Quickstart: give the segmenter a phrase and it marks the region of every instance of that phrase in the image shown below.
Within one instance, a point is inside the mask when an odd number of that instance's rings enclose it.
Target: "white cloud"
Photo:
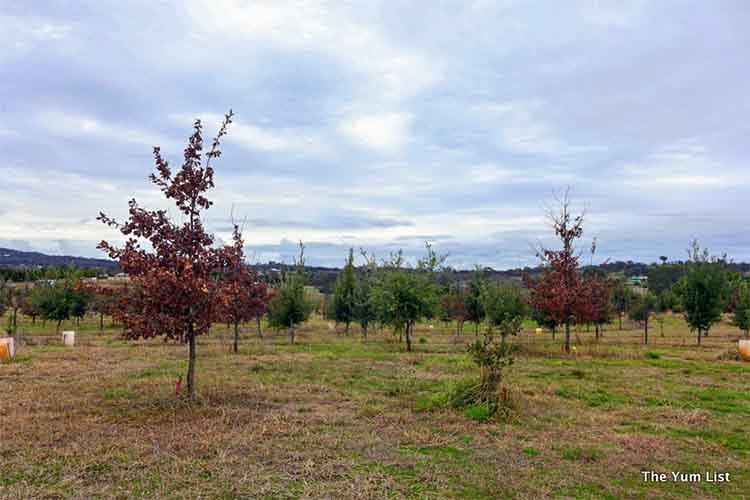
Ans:
[[[106,210],[120,195],[121,187],[100,179],[55,170],[13,166],[0,167],[0,177],[7,189],[2,203],[11,209],[0,220],[0,234],[31,242],[37,242],[43,250],[49,242],[60,240],[76,240],[99,241],[108,230],[101,224],[94,220],[100,210]],[[122,194],[122,204],[126,203],[127,194]],[[90,248],[93,252],[95,244]]]
[[[71,25],[32,18],[0,15],[0,49],[0,56],[15,52],[24,52],[32,49],[39,45],[60,41],[68,37],[71,30]]]
[[[592,151],[599,148],[587,146],[574,146],[569,144],[561,138],[558,130],[542,117],[544,107],[542,101],[530,100],[528,101],[514,101],[482,103],[474,106],[473,111],[478,118],[488,134],[495,135],[495,141],[500,148],[519,153],[560,155]]]
[[[641,162],[631,162],[623,165],[624,182],[630,185],[649,190],[662,190],[666,188],[675,188],[698,189],[706,187],[728,187],[736,185],[746,185],[750,183],[750,175],[721,163],[711,156],[710,150],[703,145],[690,140],[683,140],[664,146],[649,154]]]
[[[62,137],[81,138],[86,138],[144,145],[150,146],[159,145],[163,147],[171,147],[174,143],[155,132],[120,124],[107,122],[96,117],[57,110],[50,110],[37,113],[35,119],[37,125],[45,129],[51,134]]]
[[[261,127],[245,120],[240,116],[235,115],[225,140],[228,143],[233,143],[251,151],[278,153],[300,153],[312,155],[323,155],[331,151],[321,134],[298,128],[277,128]],[[193,119],[200,118],[203,123],[207,137],[213,137],[220,125],[224,117],[218,114],[202,112],[190,115],[182,113],[170,115],[171,120],[176,124],[192,123]]]
[[[319,1],[298,2],[289,0],[272,0],[248,2],[236,0],[191,0],[187,5],[187,10],[193,25],[193,35],[206,43],[214,43],[223,39],[240,39],[267,42],[288,50],[297,51],[312,51],[322,55],[332,56],[364,76],[367,86],[374,85],[370,90],[386,99],[399,99],[412,96],[436,83],[441,77],[437,62],[428,60],[424,54],[394,46],[371,25],[359,22],[344,9],[345,4]]]
[[[390,113],[353,117],[343,122],[339,127],[339,131],[355,143],[366,148],[382,152],[395,152],[403,149],[408,142],[410,127],[413,120],[412,116],[407,113],[394,112]]]
[[[603,28],[624,28],[632,26],[638,23],[644,15],[646,4],[643,0],[631,0],[627,2],[615,0],[598,0],[594,1],[586,0],[580,4],[580,11],[584,20],[593,25]]]

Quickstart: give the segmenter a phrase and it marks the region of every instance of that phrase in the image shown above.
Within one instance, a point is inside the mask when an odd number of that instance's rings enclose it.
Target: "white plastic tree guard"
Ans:
[[[74,346],[75,342],[75,332],[73,331],[64,331],[62,334],[63,340],[63,344],[66,346]]]

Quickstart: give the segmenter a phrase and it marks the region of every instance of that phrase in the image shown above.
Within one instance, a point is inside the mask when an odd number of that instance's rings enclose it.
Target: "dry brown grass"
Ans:
[[[14,364],[0,365],[0,499],[112,498],[504,498],[743,497],[750,484],[747,468],[750,446],[745,423],[750,412],[750,398],[747,394],[748,364],[717,360],[739,333],[726,324],[715,330],[702,349],[695,348],[678,319],[668,321],[663,339],[655,328],[650,347],[639,346],[639,331],[608,331],[597,345],[585,331],[578,332],[580,343],[576,357],[562,356],[558,342],[526,332],[517,341],[524,349],[508,379],[517,410],[509,421],[477,422],[444,403],[452,384],[477,374],[463,350],[473,336],[469,329],[458,341],[447,329],[418,327],[415,353],[404,354],[388,332],[376,333],[365,344],[355,335],[344,339],[319,320],[302,329],[299,346],[286,346],[286,335],[269,335],[262,342],[248,333],[240,355],[232,355],[222,327],[199,343],[198,400],[190,403],[174,398],[174,381],[184,370],[185,348],[156,341],[127,343],[117,340],[115,330],[99,334],[86,324],[74,349],[60,347],[58,338],[37,328]],[[643,484],[639,470],[731,471],[731,484]]]

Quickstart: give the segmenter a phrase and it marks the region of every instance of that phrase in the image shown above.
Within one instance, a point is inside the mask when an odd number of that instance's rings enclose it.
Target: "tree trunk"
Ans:
[[[623,327],[622,322],[623,318],[623,314],[621,313],[618,314],[619,320],[619,331],[622,331]]]
[[[62,323],[62,320],[58,320],[56,327],[56,333],[58,333],[60,332],[60,328]]]
[[[368,332],[368,326],[369,325],[366,324],[362,325],[362,330],[364,339],[367,340]]]
[[[187,378],[188,397],[192,400],[195,396],[195,386],[194,381],[196,357],[196,341],[193,323],[188,324],[189,359]]]
[[[479,322],[475,322],[475,337],[478,337]]]
[[[407,321],[405,329],[405,334],[407,346],[407,352],[411,352],[411,339],[410,335],[411,329],[411,323]]]
[[[350,323],[351,322],[347,321],[345,323],[345,335],[348,336],[349,336],[350,330]]]
[[[257,316],[256,318],[257,332],[258,337],[262,339],[263,337],[261,325],[261,316]]]
[[[701,335],[702,333],[700,328],[698,328],[697,331],[697,342],[700,347],[701,344]]]
[[[646,345],[648,345],[648,318],[646,318],[644,322],[644,340]]]
[[[18,333],[17,320],[17,310],[14,310],[13,315],[13,334],[14,342],[16,346],[19,346],[21,341],[19,331]]]
[[[292,325],[289,329],[290,340],[290,344],[294,345],[295,341],[295,330],[293,326]]]
[[[566,321],[565,326],[565,352],[569,354],[570,352],[570,325],[569,321]]]
[[[552,336],[553,342],[556,338],[556,326],[554,326],[551,328],[552,334]]]
[[[102,311],[100,314],[100,319],[99,326],[100,332],[103,332],[103,326],[104,314]]]
[[[234,337],[233,350],[236,355],[238,352],[239,332],[239,322],[235,322],[234,325]]]
[[[599,340],[600,336],[600,327],[598,323],[596,324],[595,325],[595,337],[597,341]]]

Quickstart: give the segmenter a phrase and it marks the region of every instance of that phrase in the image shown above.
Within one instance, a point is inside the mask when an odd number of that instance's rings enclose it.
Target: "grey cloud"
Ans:
[[[33,187],[16,184],[0,203],[0,235],[11,247],[99,256],[88,224],[58,226],[62,206],[66,221],[89,221],[101,210],[121,216],[131,195],[141,200],[153,165],[148,137],[166,141],[164,153],[176,167],[192,123],[176,123],[171,117],[223,112],[232,106],[242,124],[254,124],[273,148],[251,148],[237,137],[227,141],[216,167],[217,194],[208,229],[224,234],[227,213],[247,214],[248,246],[260,257],[291,259],[296,254],[295,234],[315,234],[307,250],[310,263],[340,264],[348,246],[369,248],[382,256],[402,246],[411,259],[422,255],[424,240],[433,240],[453,265],[509,267],[536,262],[529,243],[551,242],[549,229],[538,220],[555,191],[573,185],[575,198],[589,210],[585,237],[599,237],[601,258],[649,260],[661,254],[679,258],[692,236],[738,260],[750,259],[745,206],[750,195],[747,85],[750,11],[741,3],[661,2],[621,3],[478,2],[456,6],[400,1],[325,5],[318,20],[333,33],[309,32],[310,42],[283,40],[257,25],[251,34],[196,29],[197,21],[186,2],[65,3],[52,0],[0,7],[0,16],[11,16],[22,26],[50,25],[63,27],[54,43],[8,39],[0,61],[0,141],[0,171],[46,172]],[[388,113],[411,117],[403,130],[358,130],[374,144],[384,141],[378,134],[398,133],[404,136],[385,138],[402,147],[380,152],[360,146],[340,131],[344,123]],[[330,34],[363,25],[373,42],[367,54],[355,43],[330,46]],[[66,117],[94,117],[104,128],[89,134],[73,119],[69,130],[58,129]],[[82,177],[77,193],[57,188],[65,173]],[[413,86],[414,67],[432,71],[435,77]],[[326,154],[315,154],[293,141],[318,140]],[[96,191],[103,180],[115,186],[118,192],[104,195]],[[286,236],[288,243],[253,247],[253,241],[280,241]],[[6,36],[23,38],[25,31],[13,29]],[[28,227],[44,229],[43,235],[28,235]],[[40,117],[58,117],[46,124]]]

